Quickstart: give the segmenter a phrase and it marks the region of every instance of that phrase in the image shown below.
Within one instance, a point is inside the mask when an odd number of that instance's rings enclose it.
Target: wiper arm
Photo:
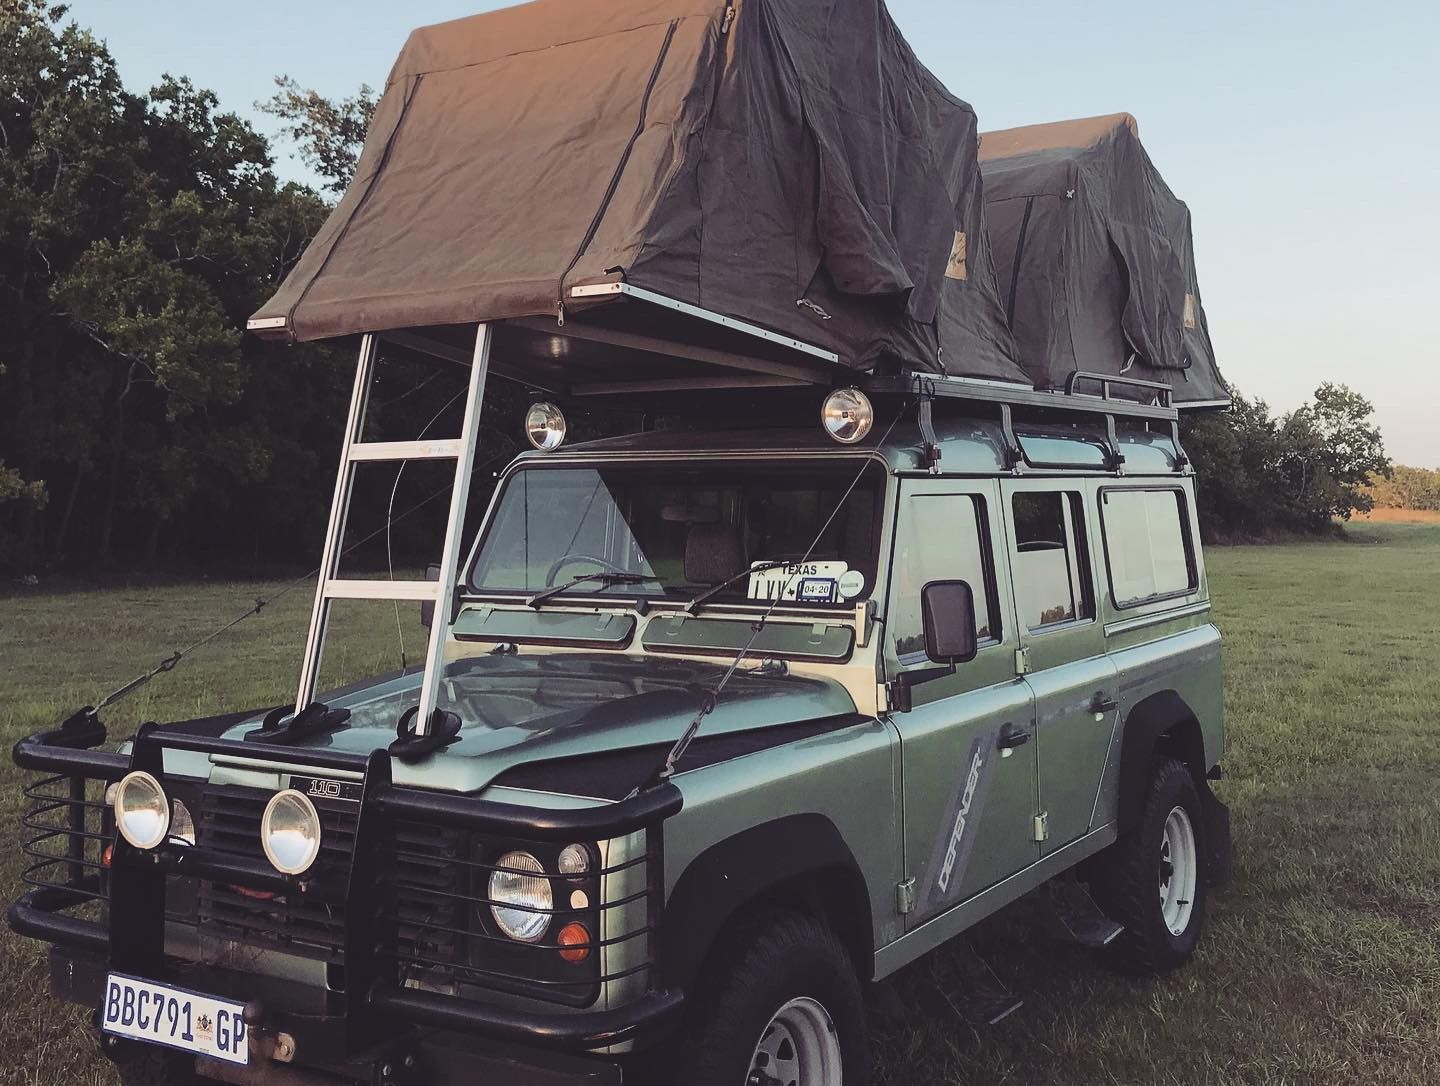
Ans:
[[[602,587],[624,584],[635,584],[658,580],[657,578],[643,574],[603,571],[579,575],[562,584],[554,586],[532,596],[525,601],[527,606],[537,609],[544,603],[575,586],[586,583],[597,583]]]
[[[727,579],[707,589],[686,603],[684,610],[690,614],[694,614],[702,604],[720,592],[747,578],[753,574],[789,565],[789,561],[779,560],[772,560],[758,563]]]

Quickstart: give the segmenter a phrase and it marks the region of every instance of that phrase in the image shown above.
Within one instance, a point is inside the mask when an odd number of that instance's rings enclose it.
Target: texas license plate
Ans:
[[[242,1018],[243,1004],[117,973],[109,973],[101,1010],[102,1029],[106,1033],[212,1057],[242,1065],[248,1062],[246,1027]]]

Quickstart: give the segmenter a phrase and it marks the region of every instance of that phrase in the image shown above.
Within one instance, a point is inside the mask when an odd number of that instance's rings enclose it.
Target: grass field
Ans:
[[[877,1029],[878,1078],[885,1084],[1373,1083],[1394,1086],[1440,1082],[1440,593],[1440,524],[1365,523],[1352,526],[1345,541],[1207,552],[1217,619],[1226,637],[1226,697],[1230,743],[1221,795],[1232,807],[1236,845],[1235,882],[1213,902],[1209,932],[1192,967],[1162,982],[1134,983],[1101,972],[1084,951],[1051,942],[1033,928],[1034,903],[1021,902],[980,927],[978,943],[1001,977],[1027,998],[1025,1008],[993,1029],[978,1032],[919,1012],[911,1024]],[[5,743],[46,725],[240,610],[267,585],[194,585],[0,597],[0,715]],[[308,593],[302,588],[107,715],[115,734],[147,717],[175,718],[286,699],[307,617]],[[83,1012],[48,1001],[41,947],[0,933],[0,1083],[111,1083],[82,1025]],[[351,637],[340,672],[394,666],[392,614],[342,615]],[[0,771],[0,888],[13,897],[19,866],[13,843],[21,780],[8,765]],[[903,1002],[919,1006],[920,980],[902,975],[895,984]],[[403,615],[413,654],[419,644],[414,615]]]

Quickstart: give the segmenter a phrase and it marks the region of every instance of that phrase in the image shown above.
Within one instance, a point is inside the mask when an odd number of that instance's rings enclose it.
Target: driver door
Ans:
[[[919,594],[928,581],[959,579],[970,582],[976,605],[978,655],[951,674],[912,687],[912,709],[890,714],[901,739],[904,797],[905,872],[915,879],[915,906],[906,919],[912,929],[1039,859],[1034,835],[1037,792],[1036,746],[1032,741],[1035,703],[1030,688],[1014,674],[1018,643],[1007,564],[994,558],[1007,550],[998,484],[993,481],[906,479],[900,492],[887,619],[886,661],[889,673],[936,666],[925,657]]]

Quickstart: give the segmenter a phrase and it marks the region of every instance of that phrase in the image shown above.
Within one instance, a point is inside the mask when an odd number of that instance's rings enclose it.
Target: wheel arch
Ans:
[[[1189,768],[1203,794],[1208,791],[1205,780],[1208,769],[1203,732],[1196,714],[1186,701],[1174,690],[1164,690],[1149,695],[1136,704],[1126,717],[1123,732],[1119,779],[1118,830],[1124,834],[1140,821],[1152,764],[1157,754],[1177,758]]]
[[[786,816],[755,825],[709,847],[688,864],[666,902],[660,926],[661,970],[667,983],[687,987],[693,983],[718,938],[735,919],[752,907],[767,906],[796,909],[828,922],[849,951],[861,981],[873,977],[873,926],[868,888],[857,861],[833,821],[818,812]]]

